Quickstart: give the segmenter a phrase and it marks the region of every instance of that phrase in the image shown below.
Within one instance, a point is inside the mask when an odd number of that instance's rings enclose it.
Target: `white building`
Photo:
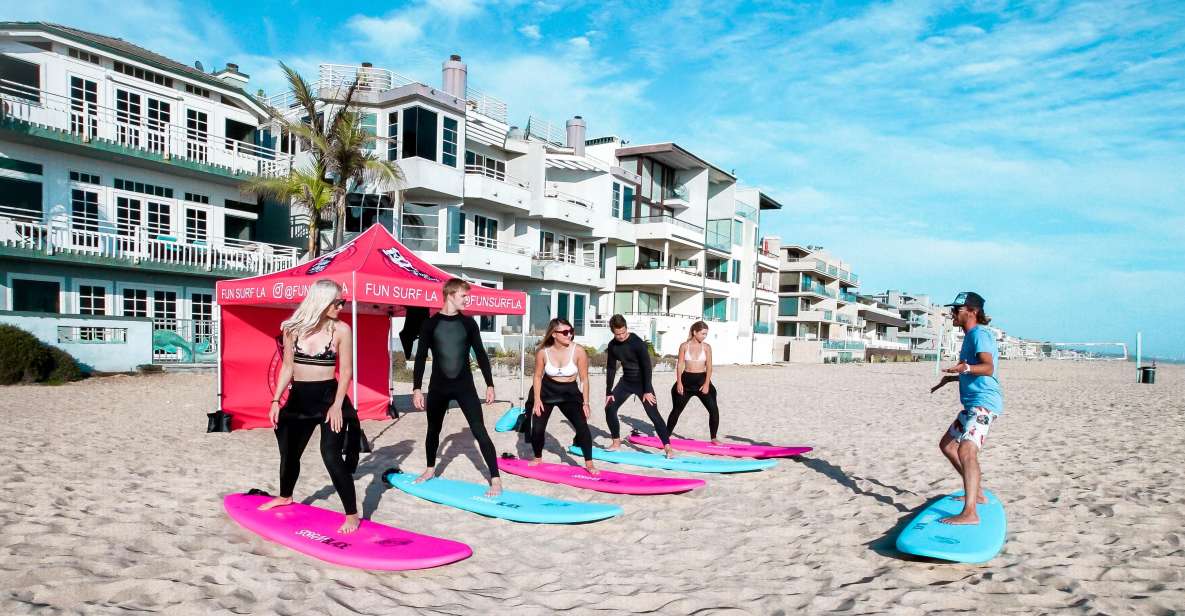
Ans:
[[[940,351],[944,332],[952,326],[948,308],[933,303],[928,295],[911,293],[895,290],[888,290],[869,296],[875,301],[897,310],[906,322],[904,327],[897,332],[898,339],[907,345],[914,357],[920,360],[933,360]]]

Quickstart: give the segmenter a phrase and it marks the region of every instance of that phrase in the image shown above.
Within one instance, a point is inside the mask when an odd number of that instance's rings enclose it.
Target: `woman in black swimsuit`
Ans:
[[[310,286],[308,293],[293,315],[281,325],[283,336],[283,361],[269,415],[275,431],[280,453],[280,495],[258,508],[264,510],[290,504],[300,469],[300,458],[314,430],[320,425],[320,448],[323,461],[340,498],[346,515],[339,532],[348,533],[357,529],[359,522],[352,472],[357,463],[358,448],[349,446],[350,439],[360,438],[357,413],[346,395],[352,379],[352,340],[349,326],[337,320],[344,302],[339,285],[331,280],[319,280]],[[286,404],[280,406],[281,394],[290,383]]]

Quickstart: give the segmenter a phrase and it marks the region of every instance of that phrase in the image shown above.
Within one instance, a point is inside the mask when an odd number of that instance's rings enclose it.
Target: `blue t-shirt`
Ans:
[[[994,369],[991,376],[979,376],[968,374],[959,374],[960,396],[964,408],[983,407],[994,413],[1001,414],[1004,406],[1000,384],[996,376],[999,366],[999,358],[997,344],[992,334],[985,328],[977,326],[965,334],[959,356],[961,361],[973,366],[982,363],[978,357],[980,353],[991,353]]]

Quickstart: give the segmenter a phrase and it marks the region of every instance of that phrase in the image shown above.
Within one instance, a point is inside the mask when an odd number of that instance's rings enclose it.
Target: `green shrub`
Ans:
[[[7,385],[19,383],[45,382],[58,383],[79,380],[85,376],[77,361],[66,352],[42,342],[30,333],[11,325],[0,325],[0,384]]]

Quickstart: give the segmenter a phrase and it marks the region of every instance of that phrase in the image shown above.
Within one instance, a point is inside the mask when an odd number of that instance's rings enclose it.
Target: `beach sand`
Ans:
[[[982,455],[986,483],[1006,504],[1010,527],[1004,551],[986,566],[957,565],[904,557],[891,547],[904,522],[927,501],[962,487],[935,445],[958,409],[956,384],[930,396],[933,365],[907,364],[723,367],[716,370],[724,438],[811,445],[815,451],[762,473],[708,477],[707,487],[685,495],[632,497],[588,492],[507,475],[506,487],[562,498],[620,504],[626,513],[616,519],[578,526],[528,525],[495,520],[417,499],[381,484],[380,472],[396,464],[416,473],[423,468],[424,414],[363,424],[376,449],[355,475],[364,515],[378,522],[467,543],[475,550],[471,559],[441,568],[403,573],[371,573],[325,564],[266,541],[232,523],[222,510],[221,495],[254,487],[277,490],[277,446],[269,429],[207,435],[205,414],[215,406],[213,373],[107,377],[59,387],[14,386],[3,390],[0,532],[0,614],[209,614],[610,614],[949,613],[1170,614],[1185,609],[1185,495],[1180,488],[1185,451],[1185,366],[1161,366],[1157,385],[1137,385],[1130,363],[1004,362],[1001,371],[1007,406]],[[439,468],[446,477],[480,481],[479,460],[459,411],[448,413]],[[341,511],[313,441],[304,458],[297,500]],[[678,426],[683,436],[707,438],[706,414],[694,400]],[[603,377],[594,377],[594,433],[604,445]],[[571,429],[555,414],[547,459],[571,440]],[[655,375],[661,410],[669,412],[672,373]],[[624,406],[625,426],[649,430],[638,402]],[[493,434],[499,451],[528,452],[512,434]],[[500,398],[517,393],[517,381],[499,379]],[[499,404],[486,407],[487,427],[507,408]]]

